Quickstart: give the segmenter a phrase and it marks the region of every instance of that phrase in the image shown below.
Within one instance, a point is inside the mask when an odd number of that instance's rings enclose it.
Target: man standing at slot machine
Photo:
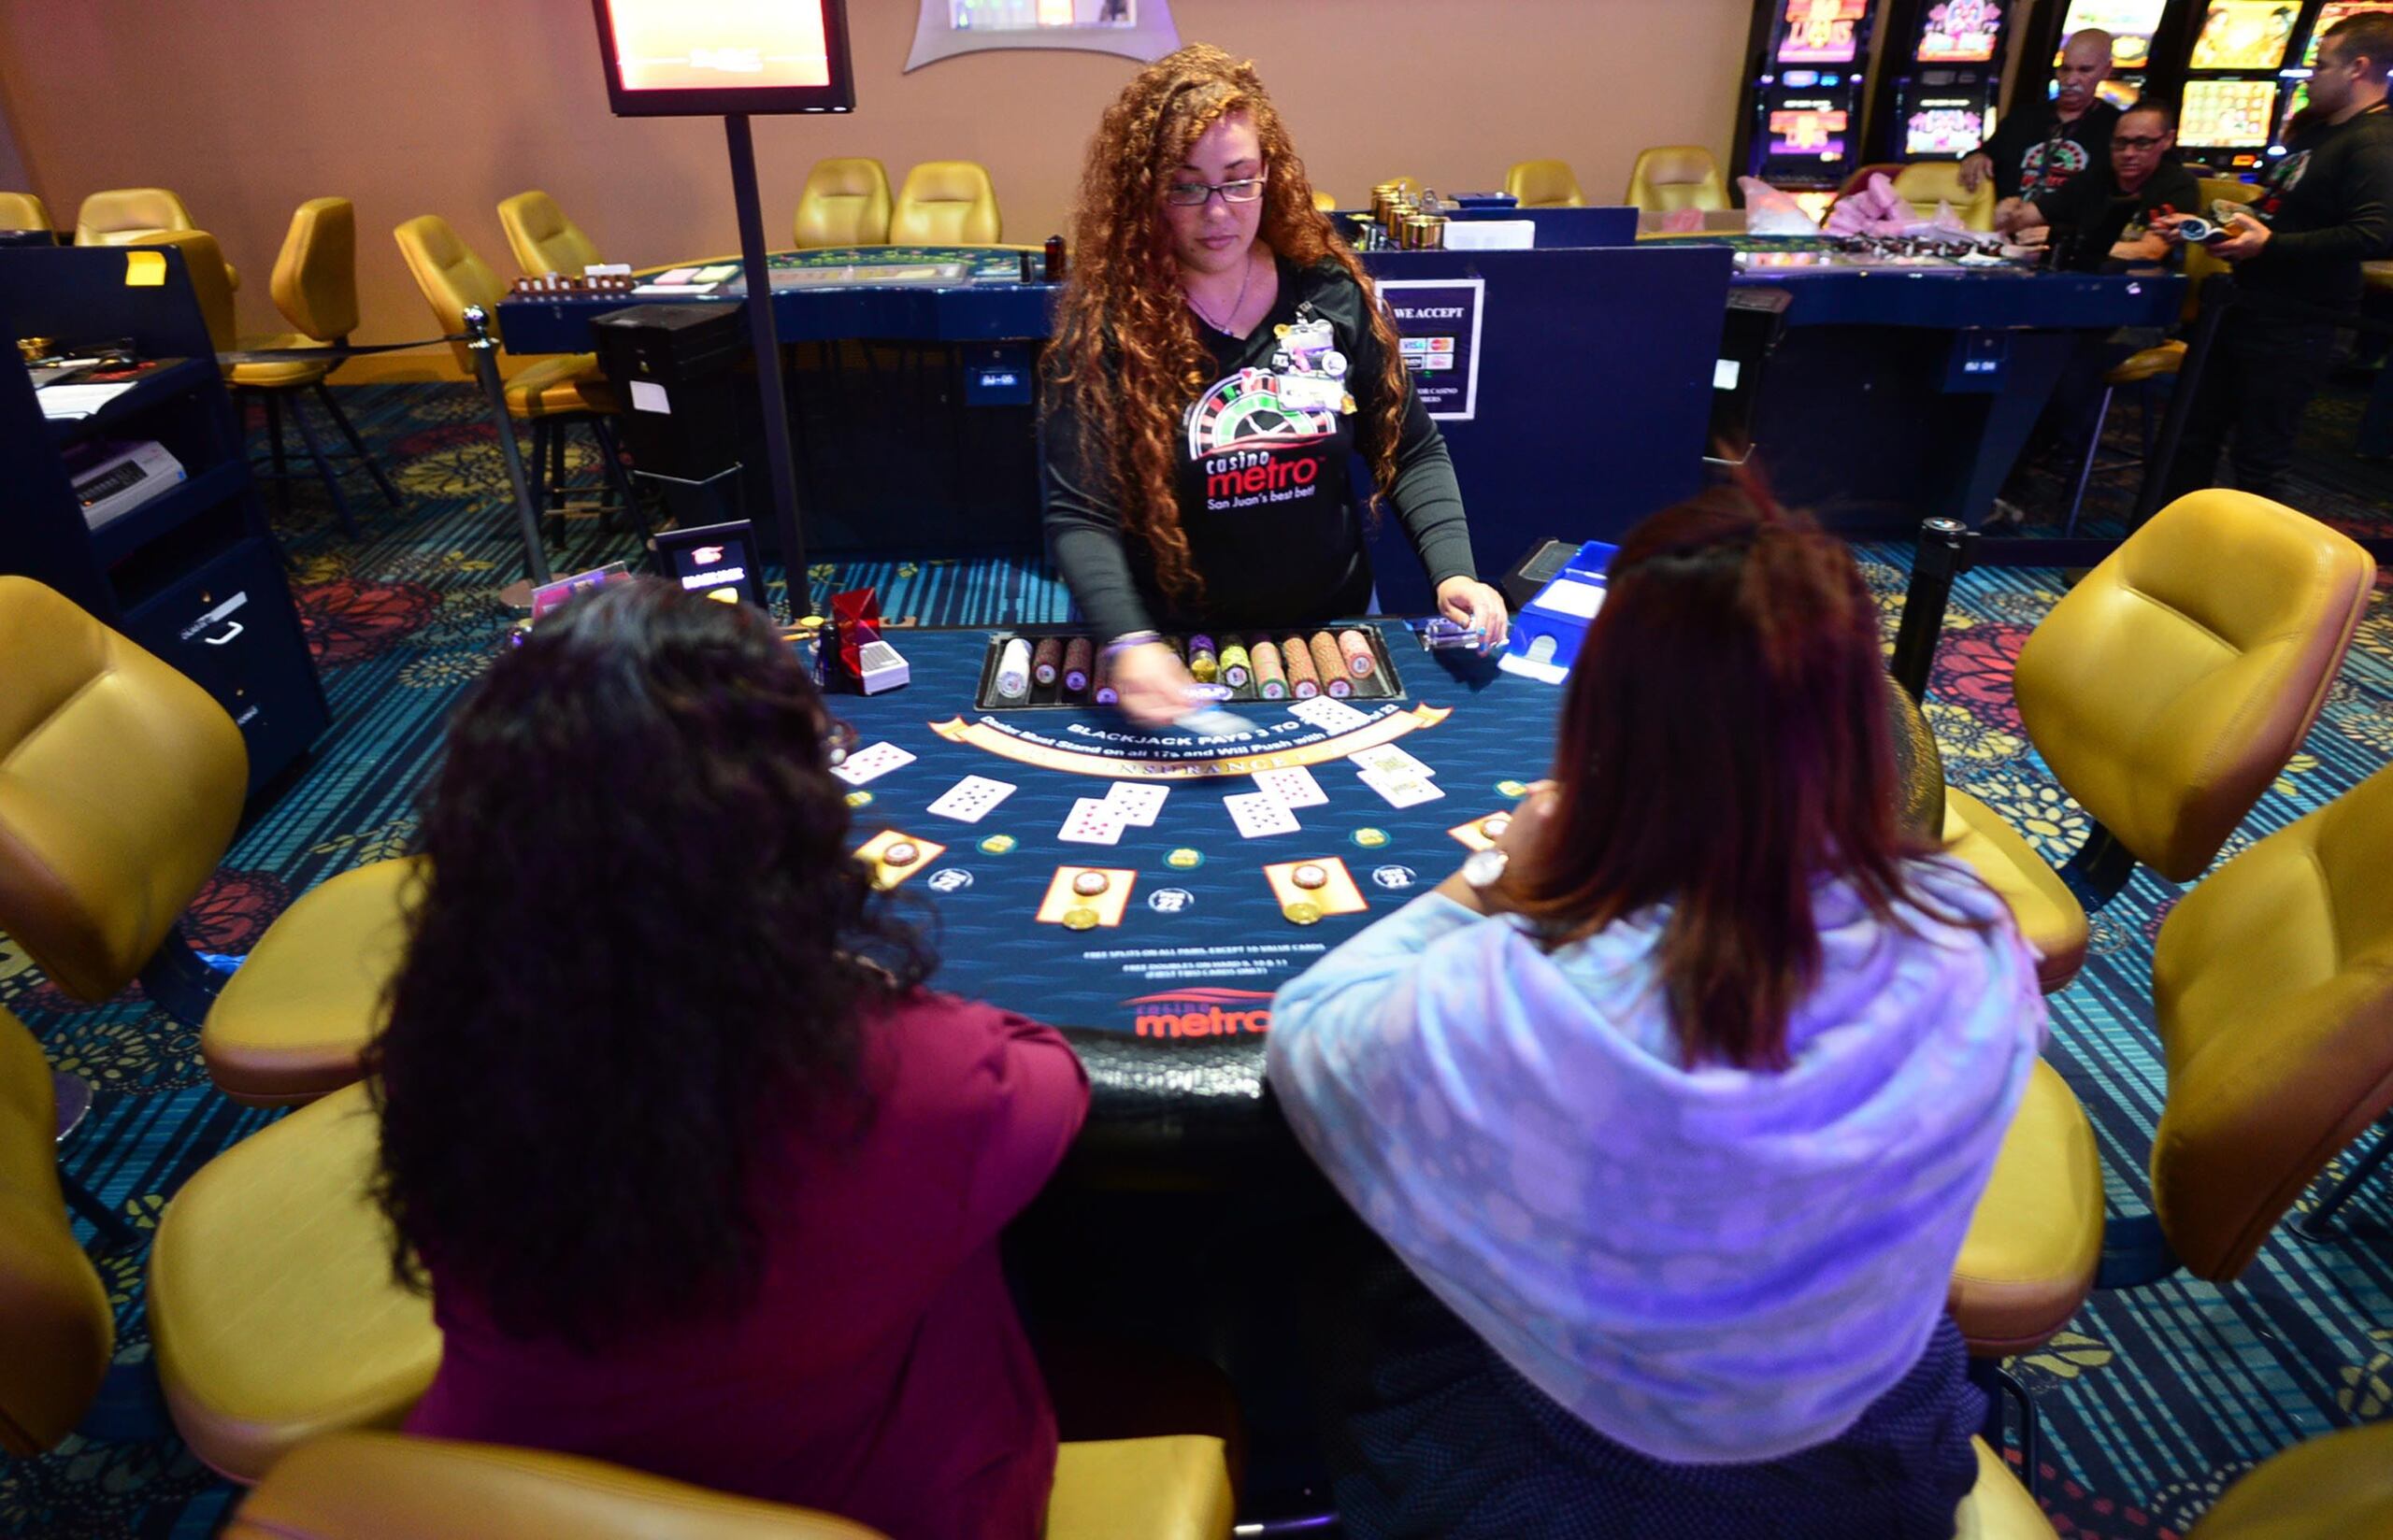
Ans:
[[[2387,115],[2387,70],[2393,64],[2393,14],[2365,13],[2343,19],[2326,31],[2310,85],[2310,106],[2296,121],[2254,212],[2236,211],[2207,246],[2232,265],[2237,302],[2224,319],[2186,413],[2180,448],[2165,484],[2167,500],[2213,484],[2222,444],[2229,445],[2238,489],[2275,498],[2292,460],[2301,416],[2333,356],[2335,324],[2321,314],[2356,310],[2363,292],[2362,263],[2393,253],[2393,115]],[[2166,239],[2183,240],[2182,214],[2154,221]]]
[[[2055,76],[2056,94],[2053,101],[2016,106],[1982,149],[1960,162],[1959,174],[1964,190],[1974,193],[1989,175],[1993,178],[1999,198],[2010,199],[2059,191],[2076,175],[2108,164],[2110,140],[2120,115],[2118,109],[2098,98],[2098,89],[2113,68],[2113,37],[2106,32],[2089,27],[2073,34],[2066,42]]]

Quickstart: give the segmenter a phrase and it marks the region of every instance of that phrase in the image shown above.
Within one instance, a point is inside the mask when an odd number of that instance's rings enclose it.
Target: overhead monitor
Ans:
[[[1784,0],[1784,23],[1776,56],[1777,64],[1850,64],[1856,60],[1858,49],[1858,28],[1869,10],[1869,0]]]
[[[2393,0],[2329,0],[2321,8],[2308,39],[2302,60],[2303,66],[2314,68],[2324,35],[2336,22],[2350,16],[2372,13],[2393,13]]]
[[[2284,62],[2299,20],[2300,7],[2294,0],[2212,0],[2187,64],[2194,70],[2274,70]]]
[[[2266,144],[2270,137],[2277,84],[2271,80],[2197,80],[2186,83],[2181,106],[2178,142],[2187,148],[2249,148]]]
[[[2003,0],[1942,0],[1929,7],[1914,59],[1921,64],[1982,64],[1994,60],[2002,24]]]
[[[610,103],[617,116],[658,116],[846,112],[854,107],[844,0],[593,0]]]
[[[2166,11],[2166,0],[2073,0],[2064,24],[2061,41],[2082,30],[2096,27],[2114,36],[2113,64],[2115,71],[2139,72],[2149,67],[2152,39]],[[2056,66],[2060,56],[2056,50],[2055,61]]]

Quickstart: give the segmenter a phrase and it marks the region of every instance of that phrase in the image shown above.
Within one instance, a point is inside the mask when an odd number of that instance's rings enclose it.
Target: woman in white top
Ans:
[[[1350,1204],[1444,1308],[1386,1279],[1374,1384],[1336,1444],[1340,1507],[1353,1535],[1948,1536],[1975,1469],[1967,1440],[1984,1414],[1944,1306],[1950,1271],[2046,1029],[2031,958],[1999,901],[1960,864],[1901,829],[1876,608],[1845,546],[1748,489],[1715,490],[1632,531],[1612,564],[1608,596],[1569,684],[1553,780],[1523,802],[1497,848],[1320,961],[1274,1000],[1269,1079],[1303,1143]]]

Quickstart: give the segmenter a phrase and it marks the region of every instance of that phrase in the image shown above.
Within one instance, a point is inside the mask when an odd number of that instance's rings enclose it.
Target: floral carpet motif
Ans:
[[[407,505],[394,513],[366,492],[352,497],[363,539],[339,537],[318,483],[300,478],[279,530],[334,718],[308,762],[242,833],[185,922],[208,950],[244,952],[290,898],[351,867],[404,853],[415,831],[415,797],[437,755],[447,711],[494,654],[509,617],[494,590],[522,572],[492,431],[470,391],[450,386],[344,388],[345,403]],[[2058,1532],[2073,1540],[2168,1540],[2183,1534],[2233,1478],[2279,1448],[2338,1426],[2393,1416],[2393,1171],[2386,1172],[2340,1215],[2332,1239],[2310,1242],[2281,1227],[2243,1278],[2226,1287],[2180,1279],[2095,1299],[2055,1341],[2011,1365],[2041,1411],[2040,1495]],[[0,1002],[28,1021],[54,1062],[100,1088],[93,1114],[61,1151],[66,1171],[143,1229],[199,1165],[275,1116],[230,1104],[208,1086],[192,1029],[167,1020],[136,989],[93,1008],[51,989],[21,948],[0,934]],[[2018,648],[2069,583],[2052,568],[1973,571],[1956,582],[1927,708],[1951,781],[1985,800],[2057,863],[2089,827],[2028,742],[2009,690]],[[2148,1209],[2146,1166],[2165,1082],[2151,1023],[2151,955],[2161,920],[2183,890],[2142,872],[2094,920],[2089,960],[2078,982],[2051,1000],[2055,1032],[2048,1052],[2094,1120],[2115,1215]],[[46,1457],[0,1461],[0,1533],[61,1540],[211,1534],[237,1498],[171,1434],[110,1442],[74,1437]],[[2393,588],[2381,581],[2357,640],[2303,749],[2228,844],[2228,855],[2330,799],[2393,759]],[[888,616],[929,624],[1060,620],[1061,588],[1038,560],[824,563],[809,572],[811,594],[873,585]],[[147,1362],[139,1254],[96,1259],[119,1320],[121,1368]],[[2393,528],[2393,502],[2304,478],[2295,501],[2345,528]],[[1909,549],[1884,544],[1861,551],[1890,639],[1908,578]],[[2115,519],[2118,494],[2098,486],[2087,519]],[[578,534],[603,559],[635,554]],[[577,441],[568,462],[588,474],[588,446]]]

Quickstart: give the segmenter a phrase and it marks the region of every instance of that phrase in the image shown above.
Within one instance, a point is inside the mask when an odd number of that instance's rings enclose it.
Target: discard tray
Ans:
[[[1048,709],[1089,709],[1095,706],[1096,676],[1094,662],[1102,649],[1095,636],[1070,626],[1026,626],[989,634],[975,693],[975,708],[986,712]],[[1041,685],[1034,677],[1025,696],[1001,695],[996,678],[1006,643],[1021,638],[1035,649],[1039,641],[1052,637],[1067,643],[1081,637],[1091,642],[1092,677],[1088,687],[1077,692],[1066,691],[1060,673],[1054,684]],[[1372,676],[1361,678],[1346,676],[1354,690],[1344,699],[1358,703],[1405,698],[1403,683],[1378,623],[1361,620],[1306,628],[1301,633],[1279,629],[1268,631],[1227,630],[1211,634],[1222,649],[1237,641],[1270,640],[1276,645],[1289,635],[1357,631],[1365,637],[1376,664]],[[1224,704],[1285,704],[1298,698],[1293,693],[1274,699],[1263,696],[1255,680],[1233,690]],[[1164,637],[1186,662],[1189,635],[1182,634]]]

